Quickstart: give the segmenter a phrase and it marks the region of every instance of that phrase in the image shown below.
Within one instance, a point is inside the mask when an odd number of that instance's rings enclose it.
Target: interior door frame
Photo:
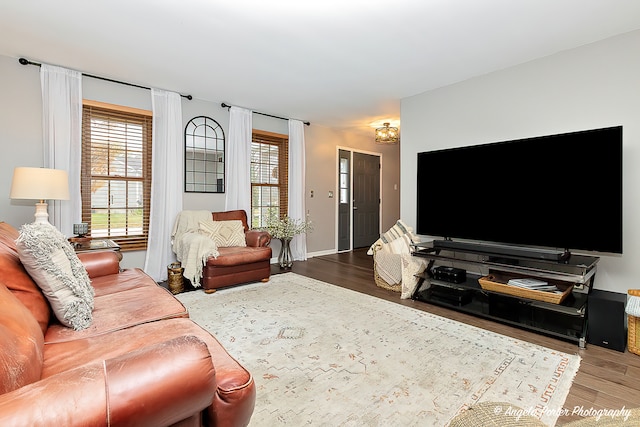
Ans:
[[[379,228],[378,233],[381,234],[383,221],[382,214],[382,181],[384,164],[383,163],[383,154],[380,152],[376,152],[338,145],[335,152],[335,168],[334,172],[335,184],[334,196],[335,203],[334,207],[335,213],[335,227],[334,246],[336,253],[338,252],[339,242],[339,180],[339,154],[340,150],[346,151],[350,152],[350,160],[349,164],[350,170],[349,176],[350,180],[349,186],[350,190],[349,211],[350,218],[349,249],[339,252],[349,252],[353,250],[353,161],[353,152],[376,156],[380,159],[380,171],[379,178],[380,182],[379,191],[379,198],[381,202],[379,204]]]

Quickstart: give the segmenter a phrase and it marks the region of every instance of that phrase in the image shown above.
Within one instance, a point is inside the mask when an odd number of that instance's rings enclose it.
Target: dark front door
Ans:
[[[367,247],[374,243],[379,238],[380,228],[380,157],[375,155],[353,152],[353,249]]]

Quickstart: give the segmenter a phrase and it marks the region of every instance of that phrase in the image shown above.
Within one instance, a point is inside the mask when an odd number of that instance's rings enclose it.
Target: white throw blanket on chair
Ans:
[[[199,222],[212,221],[212,216],[211,212],[202,210],[186,210],[179,213],[176,219],[171,237],[172,241],[172,248],[178,260],[183,264],[184,270],[183,276],[190,280],[194,287],[199,287],[202,276],[203,267],[210,256],[217,257],[219,254],[214,240],[199,232]]]

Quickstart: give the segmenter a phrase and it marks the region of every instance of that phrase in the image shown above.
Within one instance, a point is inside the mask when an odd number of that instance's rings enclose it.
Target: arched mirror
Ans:
[[[211,118],[204,116],[198,116],[190,120],[185,127],[185,192],[224,193],[225,189],[224,177],[225,173],[225,137],[223,129],[218,122]]]

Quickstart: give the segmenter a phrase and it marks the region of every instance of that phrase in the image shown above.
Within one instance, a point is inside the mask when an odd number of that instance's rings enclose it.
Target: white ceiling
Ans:
[[[365,128],[385,121],[400,122],[400,99],[463,80],[640,28],[640,0],[199,0],[0,0],[0,54],[63,66],[92,74],[192,95],[196,98],[232,104],[271,114],[307,120],[320,125],[339,128]]]

